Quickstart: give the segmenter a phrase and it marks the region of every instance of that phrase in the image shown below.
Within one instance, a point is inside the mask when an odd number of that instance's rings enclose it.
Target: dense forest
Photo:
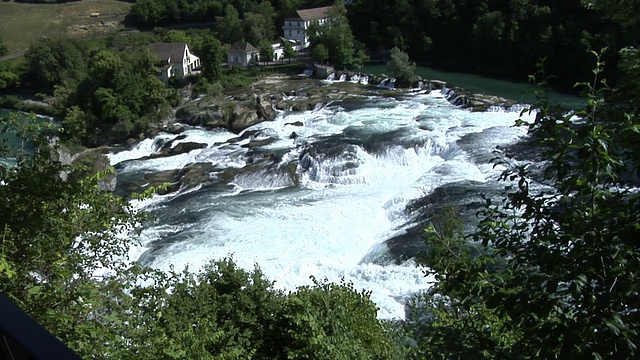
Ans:
[[[330,0],[281,0],[277,1],[255,0],[219,0],[197,1],[183,0],[175,1],[153,0],[136,1],[132,8],[131,14],[136,25],[142,28],[149,28],[187,23],[210,22],[218,22],[226,16],[237,17],[242,20],[249,20],[258,26],[261,22],[268,27],[275,26],[275,30],[279,34],[284,19],[293,15],[296,10],[330,5],[334,2]],[[234,15],[229,15],[230,8],[233,8]]]
[[[592,63],[589,50],[598,50],[607,45],[612,50],[604,56],[615,63],[617,51],[626,45],[637,45],[640,35],[636,19],[621,18],[626,14],[638,14],[640,9],[637,1],[612,2],[573,0],[555,1],[518,0],[514,1],[494,0],[467,0],[463,1],[441,0],[397,1],[356,0],[349,7],[348,17],[355,37],[371,50],[382,50],[396,47],[407,52],[414,61],[451,70],[466,71],[521,80],[536,71],[536,62],[545,57],[546,70],[559,78],[559,84],[569,88],[577,81],[584,81],[590,72]]]
[[[280,21],[291,9],[327,3],[295,1],[137,1],[131,15],[145,29],[188,21],[215,21],[214,29],[180,31],[157,28],[153,33],[121,35],[96,40],[42,39],[30,48],[20,69],[0,62],[0,88],[9,91],[23,85],[55,99],[53,110],[60,121],[56,124],[14,114],[1,117],[2,132],[16,134],[32,147],[12,146],[5,135],[0,152],[0,290],[83,358],[180,359],[312,359],[495,359],[564,358],[637,359],[640,340],[640,196],[637,190],[640,172],[640,100],[639,1],[428,0],[360,1],[347,5],[342,29],[353,31],[339,43],[317,31],[313,45],[317,57],[354,65],[366,49],[372,58],[391,56],[393,62],[416,62],[517,78],[529,76],[543,87],[553,80],[564,86],[576,84],[586,98],[585,106],[568,113],[550,104],[542,91],[530,111],[536,111],[535,123],[522,123],[546,160],[540,173],[500,156],[494,161],[504,167],[505,194],[499,202],[489,199],[479,212],[480,224],[471,234],[463,234],[455,206],[442,207],[424,233],[430,252],[421,261],[439,281],[432,289],[411,298],[406,321],[379,321],[369,292],[356,291],[350,283],[332,284],[320,280],[289,293],[279,292],[257,267],[251,271],[239,269],[231,259],[217,260],[198,272],[162,273],[124,261],[139,225],[148,220],[123,199],[101,190],[98,185],[108,172],[86,176],[86,169],[61,164],[50,134],[62,134],[63,139],[96,146],[104,138],[114,141],[142,131],[179,100],[178,92],[156,80],[146,44],[156,41],[186,41],[205,63],[220,64],[225,44],[256,29],[271,29],[268,37],[277,36]],[[247,74],[209,66],[198,80],[202,91],[214,93],[243,83]]]
[[[374,58],[386,60],[390,49],[395,47],[408,53],[415,62],[452,70],[473,72],[523,81],[536,70],[536,62],[545,57],[546,71],[558,77],[557,85],[569,88],[577,81],[584,81],[591,71],[589,51],[607,46],[613,50],[605,55],[605,60],[616,63],[618,50],[627,45],[637,45],[640,34],[637,22],[626,14],[637,14],[640,10],[634,1],[610,4],[600,1],[570,0],[566,1],[504,0],[455,1],[449,0],[393,1],[357,0],[346,4],[349,26],[357,42],[348,45],[358,47],[360,42]],[[134,23],[143,28],[197,22],[212,22],[220,29],[227,29],[218,37],[221,41],[231,43],[242,38],[254,44],[276,39],[284,19],[292,15],[296,9],[332,5],[331,1],[296,0],[278,1],[176,1],[140,0],[135,3],[131,12]],[[342,64],[340,56],[331,60]],[[353,64],[347,59],[345,65]]]

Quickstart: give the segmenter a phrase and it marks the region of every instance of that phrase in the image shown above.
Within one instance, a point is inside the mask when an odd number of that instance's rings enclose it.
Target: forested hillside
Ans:
[[[520,0],[514,1],[492,0],[457,1],[449,0],[390,1],[374,0],[355,0],[348,8],[348,17],[355,37],[371,50],[382,50],[397,47],[407,52],[414,61],[452,70],[467,71],[522,80],[536,71],[536,62],[545,57],[546,71],[559,78],[559,83],[569,88],[577,81],[585,81],[591,70],[592,59],[588,52],[607,46],[612,50],[605,55],[605,59],[613,64],[617,58],[617,50],[629,45],[637,45],[640,35],[636,17],[628,15],[640,13],[638,1],[610,2],[576,0],[554,1]]]
[[[581,0],[553,1],[519,0],[515,1],[491,0],[467,1],[437,0],[406,1],[357,0],[346,4],[348,21],[355,38],[375,58],[388,59],[388,51],[395,47],[408,53],[412,61],[451,70],[472,72],[524,81],[536,70],[536,62],[545,57],[546,70],[558,78],[557,84],[569,89],[576,81],[584,81],[591,71],[589,51],[607,46],[612,50],[605,55],[605,60],[613,63],[617,61],[617,51],[625,46],[638,44],[640,33],[637,21],[624,15],[640,12],[636,1],[611,3]],[[200,22],[212,24],[219,29],[219,40],[228,44],[243,38],[257,46],[266,40],[271,41],[281,34],[283,20],[295,13],[296,9],[332,5],[333,1],[303,0],[263,1],[208,1],[202,2],[180,1],[138,0],[131,10],[132,20],[141,28]]]
[[[293,15],[296,10],[330,5],[334,2],[330,0],[278,0],[274,1],[258,0],[247,0],[243,1],[231,0],[217,0],[201,1],[179,0],[175,1],[157,0],[140,0],[135,2],[131,12],[134,20],[139,27],[147,28],[188,23],[207,22],[218,22],[226,16],[242,19],[252,18],[251,21],[255,21],[254,25],[270,27],[274,25],[279,34],[284,19]],[[230,7],[233,8],[233,15],[228,14]]]

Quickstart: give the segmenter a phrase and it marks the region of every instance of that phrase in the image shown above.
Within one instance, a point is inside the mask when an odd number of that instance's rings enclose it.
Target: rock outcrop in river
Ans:
[[[378,84],[387,78],[383,76],[371,76],[369,85],[348,81],[330,82],[298,76],[274,75],[257,80],[251,87],[230,90],[219,96],[200,96],[188,101],[176,110],[175,116],[146,136],[152,136],[163,130],[177,136],[159,147],[157,151],[146,158],[159,158],[177,155],[207,147],[206,143],[180,142],[180,132],[184,130],[184,126],[200,126],[207,129],[223,128],[238,134],[250,127],[261,122],[273,120],[279,111],[307,111],[329,104],[333,101],[363,98],[378,96],[399,97],[410,91],[428,92],[434,90],[441,90],[447,99],[455,105],[470,108],[474,111],[485,111],[493,106],[508,107],[514,106],[514,102],[498,97],[472,93],[459,88],[449,88],[445,82],[436,80],[420,82],[421,87],[414,89],[397,89],[381,88]],[[192,164],[180,171],[169,171],[144,175],[134,179],[128,179],[119,184],[119,192],[125,195],[135,192],[143,191],[146,187],[169,183],[169,187],[161,192],[172,192],[184,187],[194,187],[208,182],[207,175],[210,171],[205,164]],[[275,139],[259,134],[245,133],[236,140],[244,140],[249,137],[250,142],[242,146],[250,148],[262,146]],[[277,155],[264,153],[247,160],[252,163],[274,162]],[[236,174],[228,174],[228,180],[232,181]],[[293,175],[290,180],[294,185],[297,180]],[[291,123],[292,127],[302,125]],[[291,139],[297,135],[294,130]]]

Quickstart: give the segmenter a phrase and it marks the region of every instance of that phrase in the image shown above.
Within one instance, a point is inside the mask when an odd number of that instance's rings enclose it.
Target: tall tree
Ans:
[[[200,56],[203,66],[203,76],[209,80],[218,80],[221,75],[221,65],[224,58],[224,53],[221,44],[216,38],[211,36],[206,38],[203,43]]]
[[[274,57],[274,50],[272,46],[271,47],[271,43],[265,40],[261,43],[260,48],[260,60],[264,62],[265,64],[268,62],[272,61]]]
[[[416,65],[415,63],[410,61],[408,54],[404,52],[397,48],[393,48],[391,51],[391,58],[387,65],[392,76],[396,78],[397,85],[402,87],[406,87],[410,86],[415,76],[414,72]]]
[[[603,13],[608,18],[621,26],[624,31],[624,36],[628,36],[627,39],[629,45],[640,46],[640,21],[637,15],[640,11],[640,1],[634,0],[619,1],[607,0],[581,0],[588,8],[597,10]]]
[[[264,41],[271,42],[276,38],[273,20],[262,14],[256,13],[245,13],[243,23],[244,32],[246,41],[257,46]]]
[[[275,21],[277,17],[277,13],[271,2],[266,0],[262,0],[264,1],[254,3],[251,9],[250,13],[260,14],[264,16],[275,25]]]
[[[329,58],[329,54],[328,49],[323,45],[325,44],[317,44],[317,45],[313,47],[312,55],[314,60],[320,62],[321,64]]]
[[[7,62],[0,62],[0,90],[6,88],[18,86],[20,82],[19,76]]]
[[[288,41],[284,41],[284,48],[283,52],[284,57],[288,59],[289,63],[291,60],[291,59],[296,57],[297,53],[293,47],[293,45]]]
[[[3,134],[8,131],[30,146],[30,151],[22,151],[20,147],[15,151],[0,150],[0,196],[3,200],[0,204],[0,249],[0,291],[11,299],[37,321],[83,357],[105,354],[121,357],[114,349],[122,346],[122,337],[127,331],[127,327],[113,316],[132,308],[125,290],[132,284],[119,275],[126,273],[128,265],[120,260],[127,256],[129,242],[119,235],[131,231],[138,218],[126,202],[100,190],[97,184],[100,175],[80,180],[74,175],[78,170],[57,161],[57,148],[47,135],[58,130],[54,126],[34,117],[18,119],[14,113],[0,119],[0,125]],[[7,158],[15,159],[15,166],[7,166]]]
[[[44,91],[52,92],[54,86],[64,83],[74,84],[82,80],[86,76],[87,64],[86,66],[87,49],[86,45],[79,40],[46,38],[34,43],[25,54],[28,68],[29,76],[34,83]]]
[[[224,16],[216,16],[216,30],[219,39],[223,42],[231,44],[243,38],[243,25],[238,12],[233,5],[230,4],[225,7]]]
[[[347,65],[354,65],[358,63],[360,59],[356,56],[356,41],[351,31],[348,20],[346,16],[346,9],[340,0],[334,3],[328,14],[328,21],[324,24],[315,24],[309,27],[311,45],[324,44],[329,52],[329,59],[336,64]]]

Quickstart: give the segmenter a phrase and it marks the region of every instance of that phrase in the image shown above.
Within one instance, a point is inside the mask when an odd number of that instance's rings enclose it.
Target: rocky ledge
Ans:
[[[239,133],[245,129],[260,122],[274,119],[277,110],[288,111],[301,111],[310,110],[334,100],[374,95],[378,93],[378,89],[349,82],[332,83],[330,87],[316,80],[305,77],[280,75],[267,77],[259,80],[250,87],[231,90],[220,96],[199,96],[177,109],[175,116],[175,121],[185,124],[207,128],[225,128],[235,133]]]
[[[242,133],[239,137],[229,141],[231,146],[242,140],[251,140],[241,147],[253,148],[261,146],[274,139],[266,135],[244,130],[258,123],[274,119],[278,111],[306,111],[327,104],[332,101],[383,95],[391,97],[400,97],[410,91],[428,92],[434,90],[441,90],[445,97],[454,105],[469,108],[473,111],[485,111],[495,106],[506,108],[514,106],[515,102],[494,96],[473,93],[459,88],[449,87],[445,82],[436,80],[426,81],[420,80],[420,86],[409,89],[390,89],[379,85],[387,78],[383,76],[371,76],[369,84],[365,85],[349,81],[329,82],[298,76],[277,75],[262,78],[249,87],[235,89],[218,96],[198,96],[176,109],[174,116],[147,133],[145,137],[152,137],[160,131],[168,132],[176,135],[172,140],[160,146],[158,150],[146,158],[153,158],[173,156],[199,149],[206,148],[206,144],[191,142],[179,142],[184,139],[180,134],[187,125],[209,128],[225,128],[237,134]],[[179,170],[139,174],[127,179],[118,178],[119,195],[127,196],[133,192],[144,191],[146,187],[169,183],[168,187],[159,192],[164,193],[199,186],[214,186],[214,184],[225,184],[233,180],[242,170],[228,169],[221,173],[219,169],[213,169],[213,165],[206,163],[196,163]],[[278,163],[273,154],[251,153],[248,167],[274,163]],[[293,185],[297,181],[294,168],[290,173],[290,181]],[[219,174],[214,180],[210,175],[215,172]],[[132,146],[138,140],[133,140],[127,145]],[[301,124],[290,123],[291,127]]]
[[[485,111],[495,107],[509,108],[517,104],[507,99],[495,96],[474,93],[457,87],[449,87],[444,81],[418,79],[413,89],[391,89],[379,86],[385,81],[386,76],[370,76],[370,83],[366,85],[347,81],[328,83],[300,76],[274,75],[259,80],[249,87],[235,89],[218,96],[208,96],[200,95],[177,109],[174,121],[167,122],[161,130],[175,133],[180,131],[180,127],[174,122],[207,128],[225,128],[235,133],[239,133],[252,125],[275,118],[277,110],[290,111],[301,111],[310,110],[335,100],[378,95],[399,96],[408,91],[421,91],[442,90],[444,95],[452,104],[476,111]],[[346,77],[355,75],[350,73]]]

